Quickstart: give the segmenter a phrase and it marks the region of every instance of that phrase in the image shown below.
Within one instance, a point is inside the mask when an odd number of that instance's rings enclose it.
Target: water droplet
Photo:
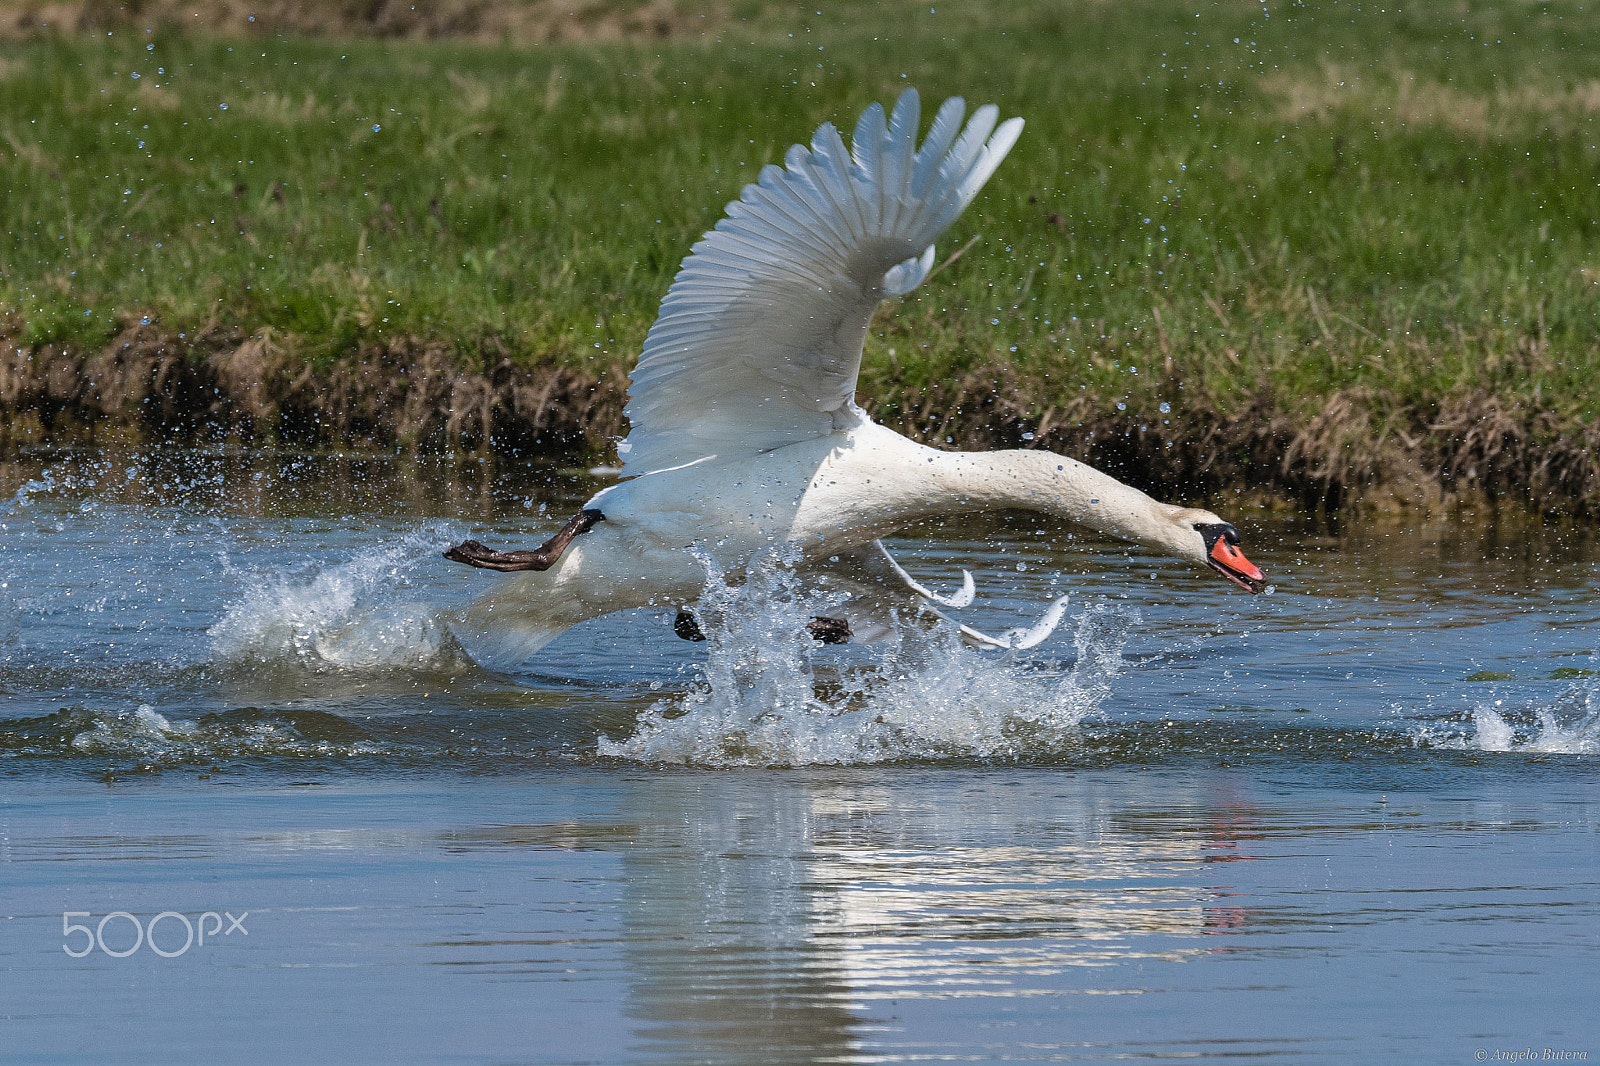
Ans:
[[[1162,402],[1159,406],[1159,411],[1164,414],[1168,414],[1171,410],[1171,406],[1169,402]]]
[[[221,103],[219,106],[219,110],[227,110],[229,105],[225,103]]]
[[[1125,402],[1119,401],[1116,404],[1116,408],[1120,411],[1126,411],[1126,406]]]
[[[378,132],[382,129],[380,124],[373,124],[372,129],[373,132]]]

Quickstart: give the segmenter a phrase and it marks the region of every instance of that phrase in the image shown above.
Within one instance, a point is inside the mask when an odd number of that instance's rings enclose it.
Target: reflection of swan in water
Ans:
[[[962,129],[963,101],[947,100],[917,151],[918,98],[908,90],[888,118],[876,103],[861,116],[849,151],[831,123],[818,129],[810,147],[791,147],[782,168],[769,165],[685,261],[664,302],[631,380],[629,438],[619,446],[628,479],[597,494],[549,543],[534,551],[498,552],[470,540],[445,553],[459,562],[514,573],[469,608],[462,620],[525,655],[575,623],[630,607],[692,603],[701,590],[706,570],[691,549],[711,555],[725,572],[738,574],[754,554],[778,544],[799,546],[803,565],[853,595],[833,619],[816,619],[812,632],[825,641],[881,635],[893,608],[970,603],[971,586],[947,601],[920,587],[888,557],[876,539],[928,516],[1016,508],[1043,511],[1214,569],[1244,588],[1259,592],[1265,579],[1237,548],[1238,532],[1211,512],[1166,505],[1090,467],[1046,451],[946,452],[925,447],[870,421],[853,400],[865,336],[879,301],[914,290],[932,271],[935,241],[976,195],[1022,131],[1020,118],[997,125],[996,107],[982,107]],[[700,634],[693,617],[682,613],[676,631],[692,640]],[[966,630],[979,643],[1006,643]]]
[[[787,775],[755,781],[717,775],[652,778],[648,813],[633,809],[616,833],[620,918],[636,1038],[654,1055],[681,1062],[672,1052],[691,1048],[696,1063],[882,1061],[865,1051],[910,1050],[896,1040],[929,1040],[952,1015],[996,1017],[995,1000],[1075,996],[1081,989],[1110,986],[1137,993],[1163,983],[1148,966],[1197,959],[1214,953],[1213,908],[1233,890],[1199,886],[1217,881],[1207,797],[1160,785],[1141,797],[1099,794],[1092,784],[1064,789],[1054,774],[971,781],[954,790],[943,776],[885,786],[848,778],[827,782]]]

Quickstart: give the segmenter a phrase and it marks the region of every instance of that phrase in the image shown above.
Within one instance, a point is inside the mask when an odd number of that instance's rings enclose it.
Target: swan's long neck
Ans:
[[[1180,509],[1160,502],[1102,472],[1070,458],[1039,450],[1011,450],[991,452],[942,453],[934,475],[943,493],[961,510],[1018,508],[1040,511],[1075,521],[1104,534],[1157,547],[1174,554],[1188,554],[1187,545],[1174,543],[1172,518]]]

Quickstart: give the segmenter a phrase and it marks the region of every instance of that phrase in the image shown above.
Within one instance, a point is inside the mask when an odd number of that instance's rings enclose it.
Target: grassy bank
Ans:
[[[1198,497],[1248,481],[1311,498],[1392,482],[1515,491],[1522,482],[1562,500],[1600,502],[1594,462],[1600,371],[1600,51],[1600,14],[1572,3],[1379,11],[1346,3],[1181,5],[1148,0],[1126,4],[836,4],[791,15],[757,4],[716,9],[705,30],[682,24],[613,40],[517,47],[445,42],[203,35],[129,20],[92,34],[40,35],[0,45],[0,296],[12,358],[9,419],[51,401],[38,368],[51,360],[85,369],[135,343],[185,367],[224,363],[248,343],[279,386],[404,375],[408,353],[425,353],[437,370],[439,415],[408,435],[446,432],[455,379],[471,381],[485,413],[553,380],[573,411],[549,439],[595,445],[620,428],[616,393],[680,259],[745,181],[825,118],[849,124],[864,104],[914,83],[929,102],[958,93],[1028,119],[1022,142],[940,251],[964,255],[881,320],[869,343],[861,390],[883,417],[929,439],[1005,443],[1028,433],[1164,489]],[[245,410],[260,430],[302,407],[301,424],[335,426],[338,413],[319,385],[297,409],[289,392]],[[454,414],[457,439],[506,422]]]

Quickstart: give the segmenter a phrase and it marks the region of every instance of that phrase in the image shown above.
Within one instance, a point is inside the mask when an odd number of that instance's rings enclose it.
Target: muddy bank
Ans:
[[[152,325],[132,325],[97,352],[50,345],[27,347],[0,333],[0,409],[6,420],[0,435],[8,445],[65,440],[77,435],[130,431],[151,440],[225,436],[254,440],[429,450],[592,451],[621,431],[626,378],[621,368],[606,377],[557,367],[517,367],[491,344],[479,352],[479,368],[465,367],[457,346],[419,338],[400,338],[381,345],[365,345],[351,356],[319,363],[299,357],[266,330],[248,336],[222,328],[175,336]]]
[[[1311,419],[1291,414],[1301,403],[1265,390],[1249,396],[1193,396],[1171,411],[1114,410],[1114,399],[1081,392],[1064,405],[999,363],[924,390],[880,376],[863,403],[880,420],[921,441],[947,448],[1045,447],[1084,460],[1166,498],[1201,501],[1247,494],[1307,508],[1395,506],[1435,510],[1463,500],[1529,504],[1547,513],[1589,514],[1600,508],[1600,422],[1565,433],[1553,414],[1479,393],[1446,396],[1423,408],[1403,406],[1392,394],[1356,389],[1336,392]],[[409,336],[364,346],[349,357],[309,362],[266,330],[249,336],[219,329],[184,336],[136,323],[96,352],[26,345],[0,332],[0,448],[15,449],[129,435],[148,441],[215,439],[341,447],[565,455],[614,462],[613,441],[625,434],[626,366],[592,370],[521,364],[491,342],[468,354],[444,341]]]

